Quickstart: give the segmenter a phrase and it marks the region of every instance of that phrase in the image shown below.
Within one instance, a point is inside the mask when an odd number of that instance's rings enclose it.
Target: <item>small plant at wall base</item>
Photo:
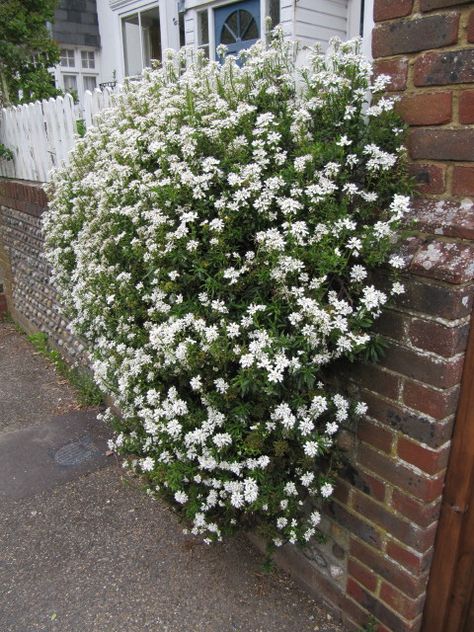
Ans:
[[[243,64],[228,56],[221,64],[207,61],[199,52],[186,68],[187,51],[169,54],[163,68],[147,71],[141,81],[127,84],[114,109],[108,110],[78,143],[68,168],[55,172],[48,190],[51,203],[44,222],[48,256],[64,308],[76,332],[86,341],[99,388],[110,393],[123,414],[113,448],[127,456],[129,465],[147,477],[150,493],[163,495],[188,521],[193,532],[209,542],[241,528],[256,527],[273,546],[306,541],[318,533],[320,503],[332,495],[337,458],[336,441],[341,423],[366,411],[364,402],[352,401],[326,384],[325,372],[336,360],[369,353],[373,341],[369,328],[391,296],[404,291],[395,274],[403,265],[402,257],[391,254],[408,203],[401,124],[393,112],[393,100],[382,96],[387,78],[371,79],[371,66],[359,53],[359,42],[334,42],[328,56],[313,48],[309,66],[300,71],[295,68],[296,46],[277,29],[269,46],[259,43],[241,54]],[[389,294],[375,287],[370,271],[388,263],[395,275]]]
[[[3,144],[1,142],[0,145],[0,161],[1,159],[8,160],[12,160],[13,158],[13,152]]]
[[[71,366],[66,362],[58,351],[50,347],[48,340],[48,336],[42,332],[37,332],[28,336],[28,339],[37,351],[51,362],[60,375],[67,379],[72,386],[77,391],[79,403],[84,406],[98,406],[103,403],[103,398],[101,392],[88,373],[83,369]]]

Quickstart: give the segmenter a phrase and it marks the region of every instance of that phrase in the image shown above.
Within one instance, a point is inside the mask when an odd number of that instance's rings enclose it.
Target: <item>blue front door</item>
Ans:
[[[241,50],[249,47],[255,43],[260,37],[260,0],[242,0],[242,1],[214,9],[215,27],[215,35],[216,47],[220,44],[225,44],[228,49],[228,54],[236,54]]]

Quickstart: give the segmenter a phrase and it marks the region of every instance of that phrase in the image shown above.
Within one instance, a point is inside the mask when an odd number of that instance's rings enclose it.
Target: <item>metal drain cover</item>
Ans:
[[[56,464],[63,466],[75,466],[88,461],[100,452],[94,445],[90,436],[84,436],[77,441],[69,443],[57,450],[54,457]]]

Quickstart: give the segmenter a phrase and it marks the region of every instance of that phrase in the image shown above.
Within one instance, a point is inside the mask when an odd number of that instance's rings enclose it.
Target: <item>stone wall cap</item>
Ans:
[[[462,242],[448,242],[439,240],[425,241],[418,250],[412,260],[409,269],[414,274],[424,276],[454,284],[464,284],[474,281],[474,244]]]
[[[470,198],[458,199],[429,199],[424,198],[414,200],[412,204],[412,212],[408,219],[416,221],[415,228],[420,231],[434,235],[459,238],[474,241],[474,200]]]

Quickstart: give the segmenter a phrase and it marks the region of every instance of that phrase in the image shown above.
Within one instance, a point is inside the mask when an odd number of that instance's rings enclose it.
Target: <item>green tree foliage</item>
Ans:
[[[53,21],[57,0],[0,0],[0,101],[4,105],[23,103],[54,96],[59,93],[48,69],[59,62],[59,50],[57,44],[52,40],[48,24]]]

